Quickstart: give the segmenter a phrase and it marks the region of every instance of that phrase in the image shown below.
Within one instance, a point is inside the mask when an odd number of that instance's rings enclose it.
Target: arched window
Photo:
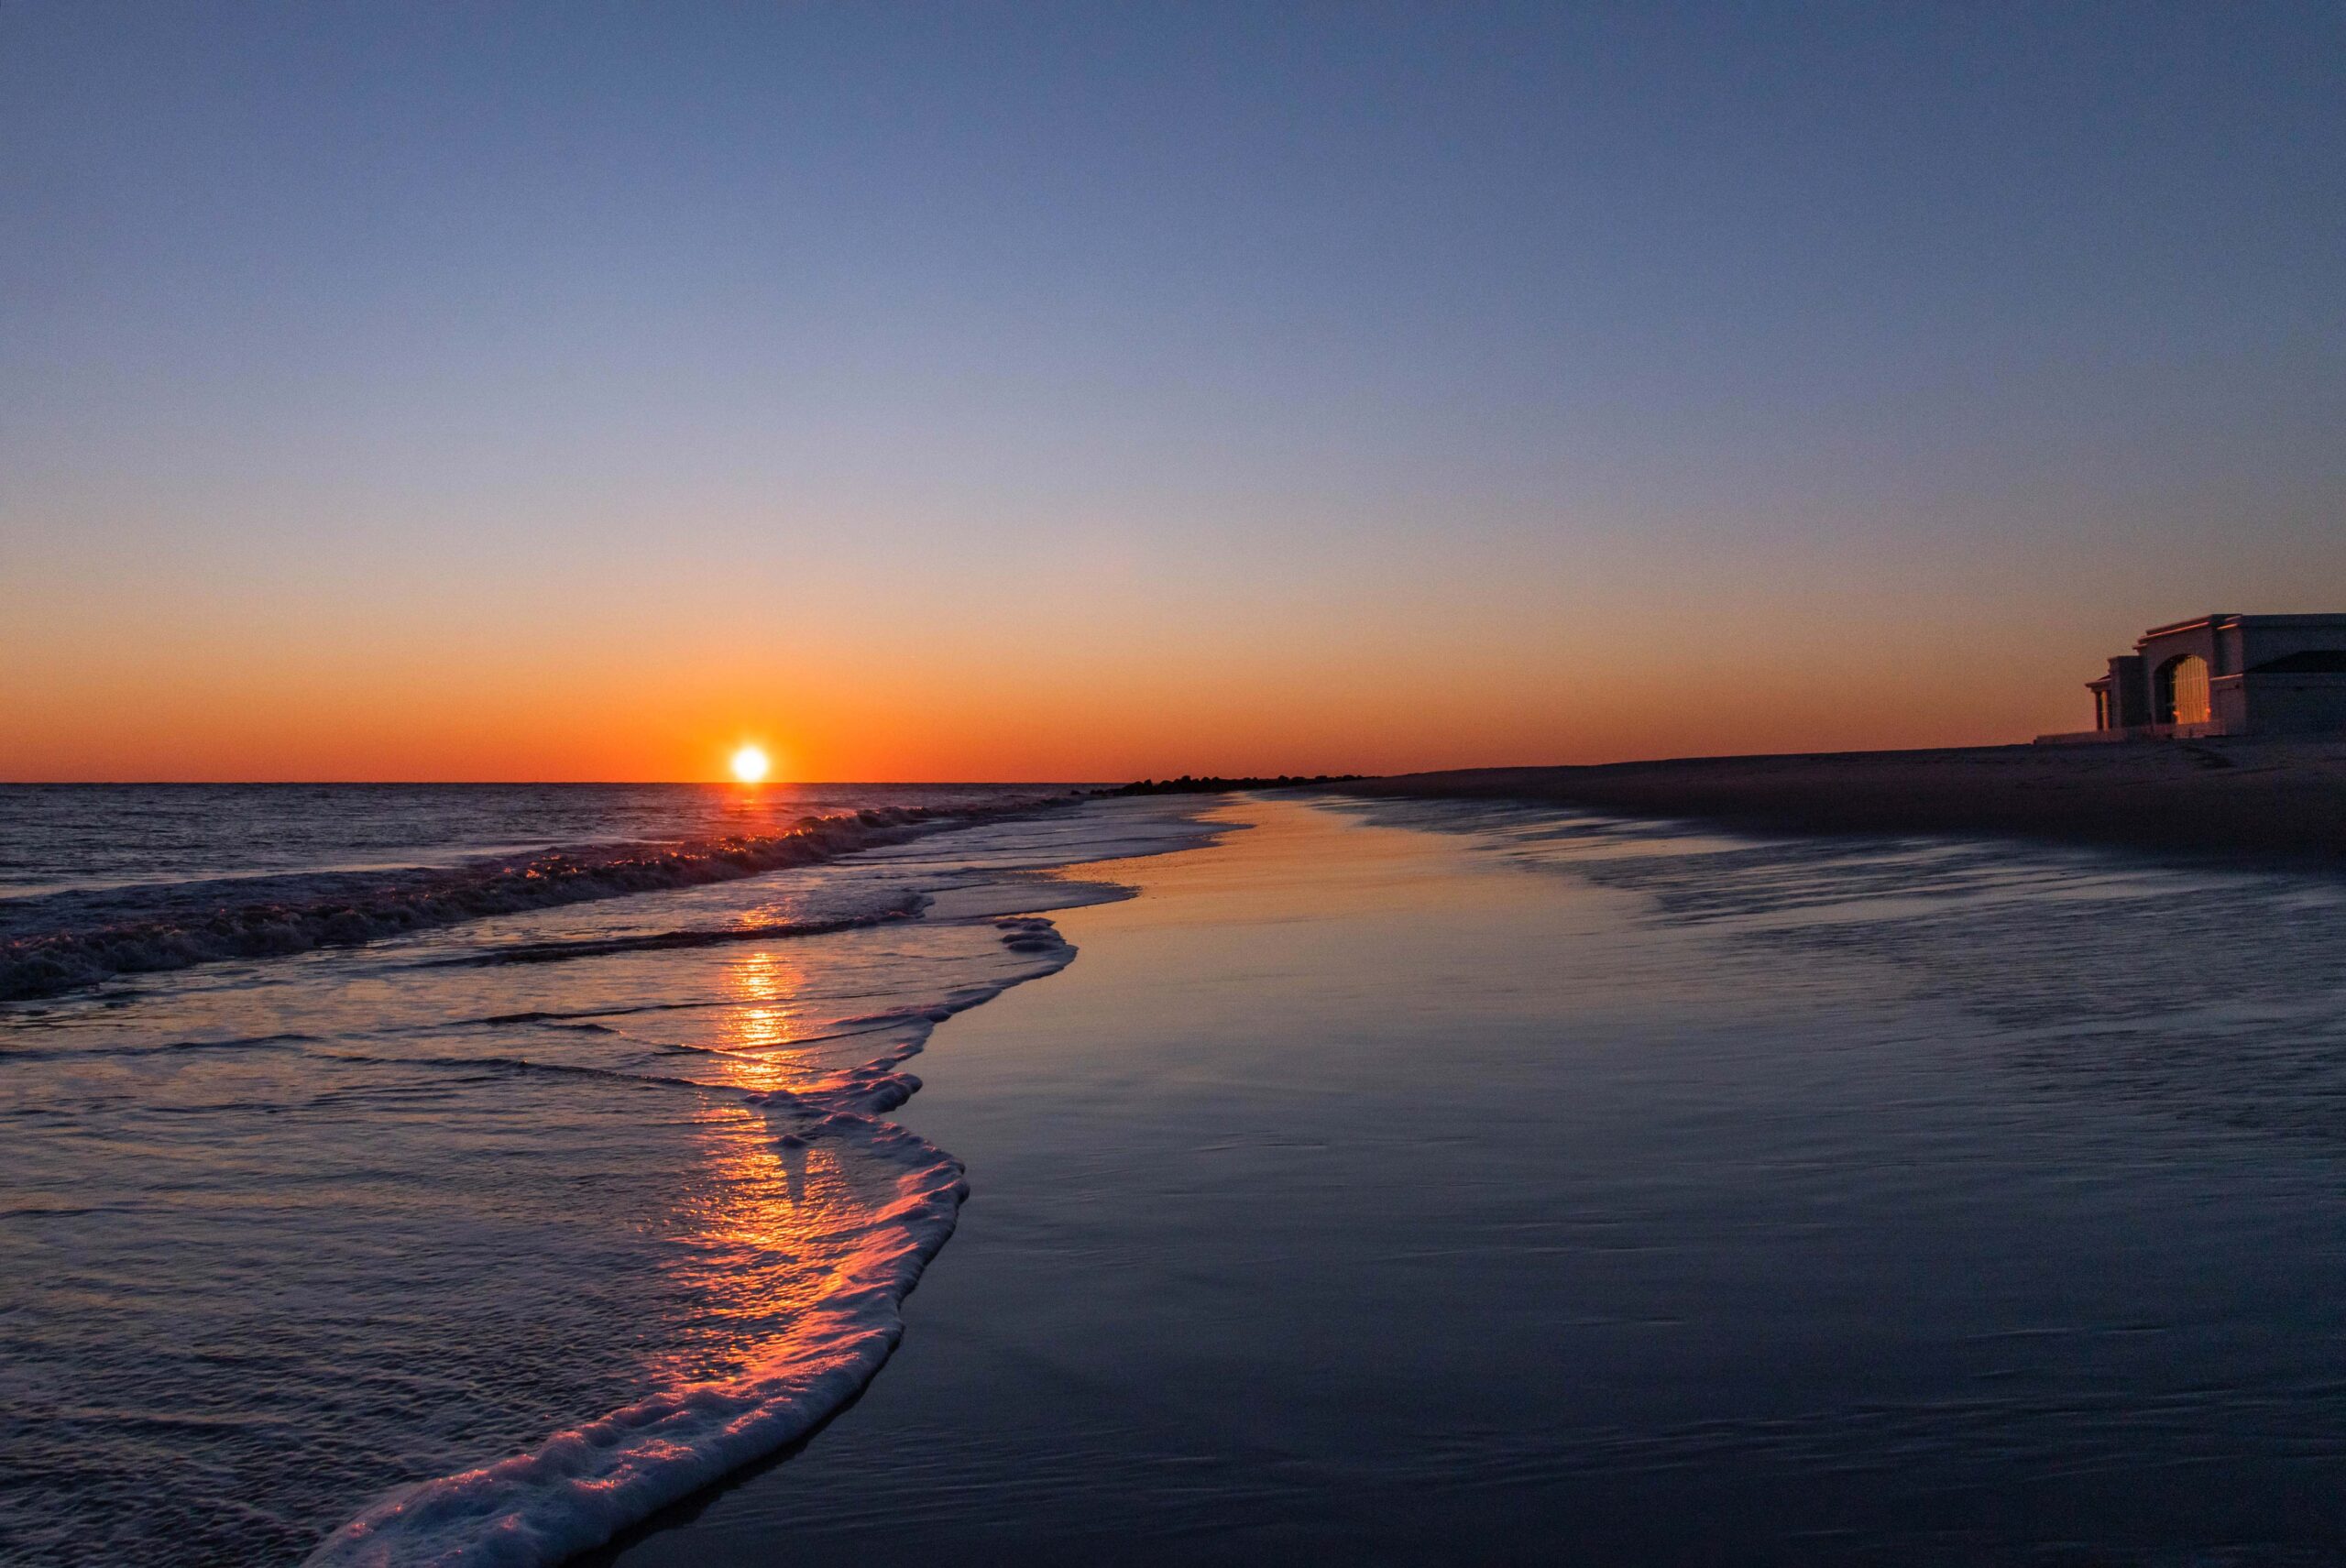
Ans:
[[[2205,724],[2211,720],[2209,664],[2198,655],[2181,655],[2159,664],[2154,674],[2155,721],[2164,724]]]

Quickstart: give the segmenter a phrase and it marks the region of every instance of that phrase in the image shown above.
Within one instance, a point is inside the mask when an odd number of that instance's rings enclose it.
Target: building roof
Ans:
[[[2346,613],[2284,614],[2242,614],[2234,612],[2218,612],[2149,629],[2138,639],[2137,645],[2163,637],[2209,628],[2334,628],[2346,631]]]

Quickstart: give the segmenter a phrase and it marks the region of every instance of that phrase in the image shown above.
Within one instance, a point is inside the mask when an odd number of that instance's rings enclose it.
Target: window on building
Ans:
[[[2166,724],[2206,724],[2211,719],[2209,664],[2198,655],[2181,655],[2159,665],[2154,675],[2155,721]]]

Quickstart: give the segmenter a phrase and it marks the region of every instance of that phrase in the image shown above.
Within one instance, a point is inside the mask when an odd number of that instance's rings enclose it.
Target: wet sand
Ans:
[[[1650,818],[1694,819],[1753,829],[1834,834],[1988,834],[2076,844],[2104,844],[2223,861],[2284,862],[2346,870],[2346,740],[2207,740],[1681,759],[1595,766],[1486,769],[1398,775],[1336,786],[1354,795],[1540,801]]]
[[[594,1562],[634,1568],[798,1563],[1425,1562],[1912,1563],[2330,1560],[2346,1531],[2346,1406],[2329,1352],[2346,1327],[2346,1234],[2338,1217],[2346,1047],[2324,977],[2346,972],[2333,891],[2316,879],[2151,869],[2121,858],[2007,846],[1838,846],[1583,828],[1537,809],[1406,801],[1329,808],[1251,797],[1220,813],[1255,826],[1216,847],[1103,868],[1141,895],[1054,917],[1081,951],[1069,969],[949,1022],[915,1065],[927,1085],[897,1116],[966,1162],[972,1198],[906,1310],[908,1335],[866,1394],[795,1455],[694,1501]],[[2181,898],[2209,926],[2209,967],[2178,975],[2155,945]],[[2280,961],[2234,980],[2236,935]]]

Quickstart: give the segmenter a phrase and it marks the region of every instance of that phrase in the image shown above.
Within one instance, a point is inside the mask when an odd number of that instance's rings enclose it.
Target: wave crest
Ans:
[[[1030,801],[1003,807],[950,810],[916,806],[870,808],[850,814],[806,817],[786,833],[659,847],[627,845],[554,850],[446,868],[360,876],[344,872],[277,880],[278,897],[229,902],[217,896],[222,884],[196,884],[173,891],[162,911],[15,936],[0,941],[0,1001],[34,999],[92,986],[120,975],[177,970],[208,962],[292,956],[322,948],[355,946],[405,933],[556,905],[739,879],[814,862],[1003,811],[1032,808]]]

